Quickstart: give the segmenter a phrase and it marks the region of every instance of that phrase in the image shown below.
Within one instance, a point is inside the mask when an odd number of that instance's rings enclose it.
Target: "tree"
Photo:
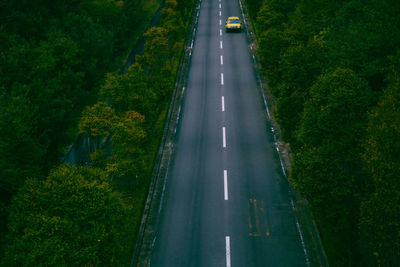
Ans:
[[[37,111],[26,98],[20,96],[12,97],[4,95],[0,95],[0,184],[1,200],[6,201],[23,185],[27,177],[33,175],[40,177],[43,173],[43,156],[47,147],[43,147],[33,135],[36,131],[35,125],[38,118]]]
[[[299,126],[303,112],[304,106],[309,97],[309,92],[310,88],[317,78],[321,73],[322,61],[324,53],[323,42],[316,38],[309,41],[306,46],[300,43],[293,45],[287,49],[281,58],[280,66],[282,71],[281,80],[277,97],[276,108],[276,117],[281,127],[283,139],[291,143],[294,149],[295,143],[295,132]]]
[[[43,181],[30,179],[16,196],[11,207],[10,222],[9,244],[6,248],[5,256],[2,263],[7,266],[36,266],[40,265],[61,266],[106,266],[122,264],[120,256],[124,237],[123,232],[128,224],[123,220],[129,209],[122,203],[120,195],[112,190],[104,173],[98,170],[85,167],[74,167],[67,165],[62,165],[52,171],[48,178]]]
[[[129,110],[135,110],[149,118],[153,118],[156,110],[156,96],[152,89],[148,84],[142,68],[138,62],[129,67],[127,72],[121,75],[117,74],[107,74],[105,83],[100,90],[100,98],[110,103],[117,112],[125,112]]]
[[[37,109],[25,98],[20,96],[10,96],[0,93],[0,235],[5,236],[7,232],[7,227],[8,207],[11,197],[24,185],[26,178],[34,174],[37,178],[44,176],[46,166],[44,156],[46,149],[43,145],[39,143],[35,135],[36,131],[35,125],[38,117]],[[0,241],[0,249],[2,249],[2,244],[5,240]]]
[[[144,151],[143,150],[144,144],[143,142],[147,133],[143,130],[144,116],[143,116],[135,111],[127,111],[124,118],[114,125],[114,133],[111,140],[113,147],[113,154],[106,168],[112,177],[120,179],[123,178],[127,179],[131,185],[137,185],[139,181],[138,178],[142,178],[145,164],[143,158]]]
[[[135,111],[127,111],[124,118],[114,125],[114,133],[112,137],[113,147],[114,153],[120,156],[131,157],[136,156],[141,153],[140,148],[143,141],[146,135],[142,125],[143,125],[145,119],[143,115],[140,114]]]
[[[166,63],[170,60],[172,55],[168,40],[168,31],[162,27],[151,27],[144,35],[146,38],[143,55],[137,56],[137,60],[143,68],[144,72],[151,83],[151,87],[154,93],[156,94],[159,101],[168,95],[173,85],[173,79],[170,78],[175,76],[171,71]]]
[[[99,102],[91,107],[87,107],[82,113],[81,119],[79,123],[79,128],[81,132],[86,134],[91,137],[97,137],[106,136],[111,134],[114,124],[118,118],[116,115],[114,110],[110,107],[106,106],[105,102]]]
[[[184,20],[187,16],[190,10],[184,10],[187,8],[181,4],[184,2],[189,2],[185,4],[190,6],[193,4],[192,1],[182,1],[178,4],[176,0],[167,0],[162,11],[162,19],[161,23],[168,33],[168,39],[169,47],[171,48],[177,47],[172,55],[178,54],[179,55],[182,50],[182,45],[184,41],[184,37],[186,36],[185,22],[187,26],[189,20]]]
[[[262,5],[256,14],[256,18],[257,22],[256,27],[259,33],[263,32],[272,28],[278,29],[282,29],[283,26],[286,21],[287,17],[286,16],[287,12],[282,12],[278,8],[283,5],[281,0],[278,5],[277,2],[279,1],[269,0],[263,2]],[[256,13],[251,9],[255,9],[251,7],[249,11],[251,13]]]
[[[314,146],[340,144],[339,150],[342,147],[350,147],[359,142],[364,132],[366,116],[366,111],[371,103],[373,94],[366,81],[358,77],[352,70],[339,68],[331,74],[322,75],[312,87],[310,93],[310,98],[305,106],[304,115],[298,137],[301,143]]]
[[[369,117],[369,124],[366,141],[364,144],[364,158],[366,162],[366,168],[369,174],[372,178],[371,190],[362,204],[361,208],[360,229],[361,233],[360,242],[366,262],[368,262],[372,265],[387,266],[396,266],[400,264],[400,205],[400,182],[399,178],[400,168],[399,154],[400,148],[400,79],[397,75],[391,78],[389,89],[385,89],[382,97],[377,106],[371,113]]]
[[[139,56],[139,62],[143,67],[146,74],[153,76],[159,74],[165,64],[165,63],[169,56],[169,47],[168,43],[167,30],[161,27],[151,27],[144,35],[146,38],[146,42],[144,48],[144,52],[142,56]]]
[[[387,86],[385,80],[389,71],[390,61],[389,63],[388,56],[395,54],[400,42],[400,31],[396,23],[400,18],[399,12],[400,8],[400,2],[389,0],[379,1],[369,0],[364,2],[356,1],[350,1],[343,4],[342,8],[338,9],[337,15],[331,24],[330,30],[326,37],[327,48],[329,51],[326,64],[330,72],[338,67],[350,68],[357,72],[360,76],[368,81],[371,88],[375,91],[380,91]]]
[[[273,28],[268,30],[261,33],[258,38],[259,44],[259,48],[257,52],[260,56],[261,62],[267,74],[268,83],[270,87],[271,91],[274,95],[279,95],[279,90],[278,90],[281,79],[282,70],[280,64],[281,57],[282,55],[290,45],[293,40],[293,35],[289,32],[278,29]]]
[[[337,256],[336,262],[350,263],[358,259],[357,250],[349,249],[356,246],[357,237],[354,228],[357,224],[360,201],[360,195],[365,189],[365,176],[362,170],[361,144],[366,128],[366,112],[372,101],[372,93],[366,82],[358,77],[353,71],[346,69],[338,69],[330,74],[321,76],[310,91],[310,99],[306,104],[298,136],[301,147],[295,154],[293,168],[291,176],[296,186],[309,201],[312,209],[318,220],[330,237],[330,242],[347,244],[340,248],[328,246],[328,253],[340,251]]]

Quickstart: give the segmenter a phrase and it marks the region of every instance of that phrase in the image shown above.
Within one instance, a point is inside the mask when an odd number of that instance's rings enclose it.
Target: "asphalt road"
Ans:
[[[238,0],[202,0],[189,75],[188,84],[183,101],[181,118],[175,138],[175,150],[169,168],[156,236],[151,256],[151,266],[306,266],[306,260],[291,204],[286,178],[283,176],[260,91],[257,85],[256,73],[245,33],[224,33],[224,22],[228,16],[242,16]]]

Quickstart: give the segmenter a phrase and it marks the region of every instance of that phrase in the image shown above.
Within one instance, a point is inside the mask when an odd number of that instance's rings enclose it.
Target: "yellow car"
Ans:
[[[231,16],[233,17],[228,17],[227,21],[226,22],[226,27],[225,25],[226,32],[235,31],[241,32],[242,26],[241,22],[240,21],[239,17]]]

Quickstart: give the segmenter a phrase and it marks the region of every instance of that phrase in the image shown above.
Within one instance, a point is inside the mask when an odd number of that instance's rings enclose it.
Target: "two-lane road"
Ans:
[[[242,16],[238,0],[202,0],[188,81],[182,107],[182,114],[175,140],[175,150],[169,168],[156,236],[151,257],[151,266],[306,266],[306,260],[290,199],[287,182],[282,173],[262,98],[257,83],[257,77],[245,33],[225,33],[224,26],[227,16]]]

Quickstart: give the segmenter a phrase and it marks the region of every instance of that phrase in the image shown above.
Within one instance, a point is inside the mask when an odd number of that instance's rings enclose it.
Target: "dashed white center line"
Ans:
[[[225,74],[221,73],[221,85],[224,85],[224,75]]]
[[[220,49],[223,49],[223,44],[221,40],[220,43]]]
[[[221,4],[219,4],[219,8],[221,9]]]
[[[222,14],[220,10],[219,12],[219,16],[223,15]]]
[[[227,170],[224,170],[224,199],[227,200],[228,200],[228,187],[227,174]]]
[[[222,20],[220,18],[219,23],[219,25],[222,25]]]
[[[221,54],[220,59],[220,64],[223,65],[223,56]]]
[[[222,29],[220,29],[220,36],[222,36]]]
[[[223,95],[221,98],[222,112],[226,111],[225,110],[224,97]]]
[[[224,127],[222,128],[223,134],[223,148],[226,148],[226,128]]]
[[[226,265],[227,267],[231,267],[231,261],[230,246],[230,237],[228,236],[226,236]]]

